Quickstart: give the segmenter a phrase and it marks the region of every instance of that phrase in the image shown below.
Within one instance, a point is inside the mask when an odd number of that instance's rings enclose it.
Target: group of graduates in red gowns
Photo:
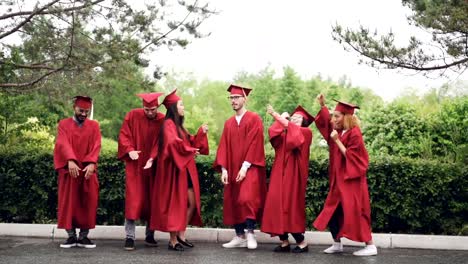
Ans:
[[[331,115],[325,104],[324,95],[317,96],[321,109],[315,118],[300,105],[291,113],[278,114],[271,105],[267,107],[267,113],[275,119],[268,131],[270,142],[276,152],[267,189],[264,146],[263,124],[259,115],[246,109],[247,98],[252,89],[230,84],[228,98],[235,114],[225,122],[213,166],[221,175],[221,180],[224,185],[223,214],[224,224],[234,227],[236,235],[222,246],[226,248],[258,248],[254,233],[257,223],[261,221],[261,231],[279,237],[281,244],[274,248],[274,252],[308,252],[308,246],[304,236],[306,227],[305,198],[309,167],[309,157],[312,133],[308,126],[314,122],[329,146],[329,192],[322,211],[314,222],[314,227],[319,230],[329,229],[335,242],[323,252],[330,254],[343,252],[341,237],[367,243],[364,248],[355,252],[357,256],[377,255],[377,249],[372,241],[369,196],[366,176],[369,160],[357,119],[354,112],[357,106],[340,101]],[[207,155],[209,151],[207,136],[208,126],[203,124],[193,136],[184,127],[184,107],[183,102],[174,89],[162,102],[167,111],[165,116],[158,112],[160,93],[139,94],[143,102],[143,108],[131,110],[125,117],[119,136],[118,158],[125,162],[126,182],[125,213],[125,250],[135,250],[135,220],[146,221],[145,245],[155,246],[154,229],[170,233],[168,249],[178,251],[195,246],[184,236],[187,225],[202,226],[199,179],[195,161],[197,155]],[[96,246],[87,237],[89,230],[95,227],[98,196],[97,164],[100,148],[100,134],[98,122],[86,119],[91,110],[92,98],[79,96],[74,99],[74,117],[60,121],[54,155],[54,164],[59,176],[58,227],[66,229],[69,237],[60,247],[67,248],[76,246],[91,248]],[[297,244],[292,251],[288,237],[290,232]],[[81,228],[77,238],[75,228]]]

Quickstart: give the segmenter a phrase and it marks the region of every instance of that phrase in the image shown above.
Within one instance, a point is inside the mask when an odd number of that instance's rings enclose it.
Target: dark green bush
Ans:
[[[368,175],[368,179],[372,202],[373,232],[441,234],[462,234],[468,222],[468,186],[467,167],[459,164],[450,164],[432,160],[420,160],[392,157],[373,158]],[[51,151],[11,151],[0,153],[0,222],[35,223],[45,223],[54,222],[56,218],[57,192],[57,178],[53,168]],[[124,165],[115,158],[115,153],[104,150],[99,163],[100,197],[98,213],[98,224],[121,225],[124,221]],[[202,215],[206,226],[222,227],[222,210],[223,188],[218,175],[212,170],[213,156],[197,158],[201,186]],[[310,229],[311,224],[322,208],[328,189],[327,160],[310,160],[309,181],[307,189],[307,224]],[[270,156],[267,162],[270,166],[272,160]]]

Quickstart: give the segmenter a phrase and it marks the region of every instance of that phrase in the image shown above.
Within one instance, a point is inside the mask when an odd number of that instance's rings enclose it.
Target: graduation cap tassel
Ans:
[[[91,108],[90,114],[89,117],[90,120],[93,120],[94,104],[95,103],[92,103]]]

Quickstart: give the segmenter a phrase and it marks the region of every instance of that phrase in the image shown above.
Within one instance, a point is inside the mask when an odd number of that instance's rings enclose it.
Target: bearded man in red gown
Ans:
[[[62,248],[71,248],[76,246],[86,248],[95,248],[96,246],[88,237],[89,229],[95,228],[98,202],[99,185],[98,181],[97,168],[98,157],[101,149],[101,135],[98,122],[87,119],[92,109],[92,98],[85,96],[76,96],[74,99],[74,116],[60,121],[58,125],[58,131],[54,151],[54,167],[58,174],[58,228],[66,229],[69,238],[59,246]],[[79,238],[76,235],[76,228],[80,228]]]
[[[154,181],[155,165],[148,169],[144,169],[145,164],[148,159],[154,159],[161,126],[164,120],[164,115],[158,112],[159,103],[158,99],[163,93],[154,92],[156,93],[145,93],[136,95],[142,98],[143,107],[131,110],[125,117],[120,131],[118,144],[118,159],[125,161],[126,181],[125,208],[125,227],[126,237],[124,247],[125,250],[135,250],[135,221],[139,219],[146,222],[145,239],[145,245],[155,247],[157,243],[154,238],[154,230],[149,229],[150,206],[152,185]]]

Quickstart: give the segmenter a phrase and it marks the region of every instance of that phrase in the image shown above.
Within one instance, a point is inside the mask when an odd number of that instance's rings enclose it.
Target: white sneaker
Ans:
[[[323,251],[324,252],[328,254],[338,253],[342,253],[343,251],[343,246],[341,242],[333,242],[332,246],[331,246]]]
[[[255,235],[252,233],[247,233],[247,245],[248,249],[256,249],[257,247],[257,242],[255,238]]]
[[[375,245],[365,245],[367,246],[362,249],[354,252],[353,251],[353,255],[358,256],[373,256],[377,255],[377,249]]]
[[[225,248],[238,248],[247,247],[247,240],[242,238],[238,236],[235,236],[231,241],[222,245]]]

